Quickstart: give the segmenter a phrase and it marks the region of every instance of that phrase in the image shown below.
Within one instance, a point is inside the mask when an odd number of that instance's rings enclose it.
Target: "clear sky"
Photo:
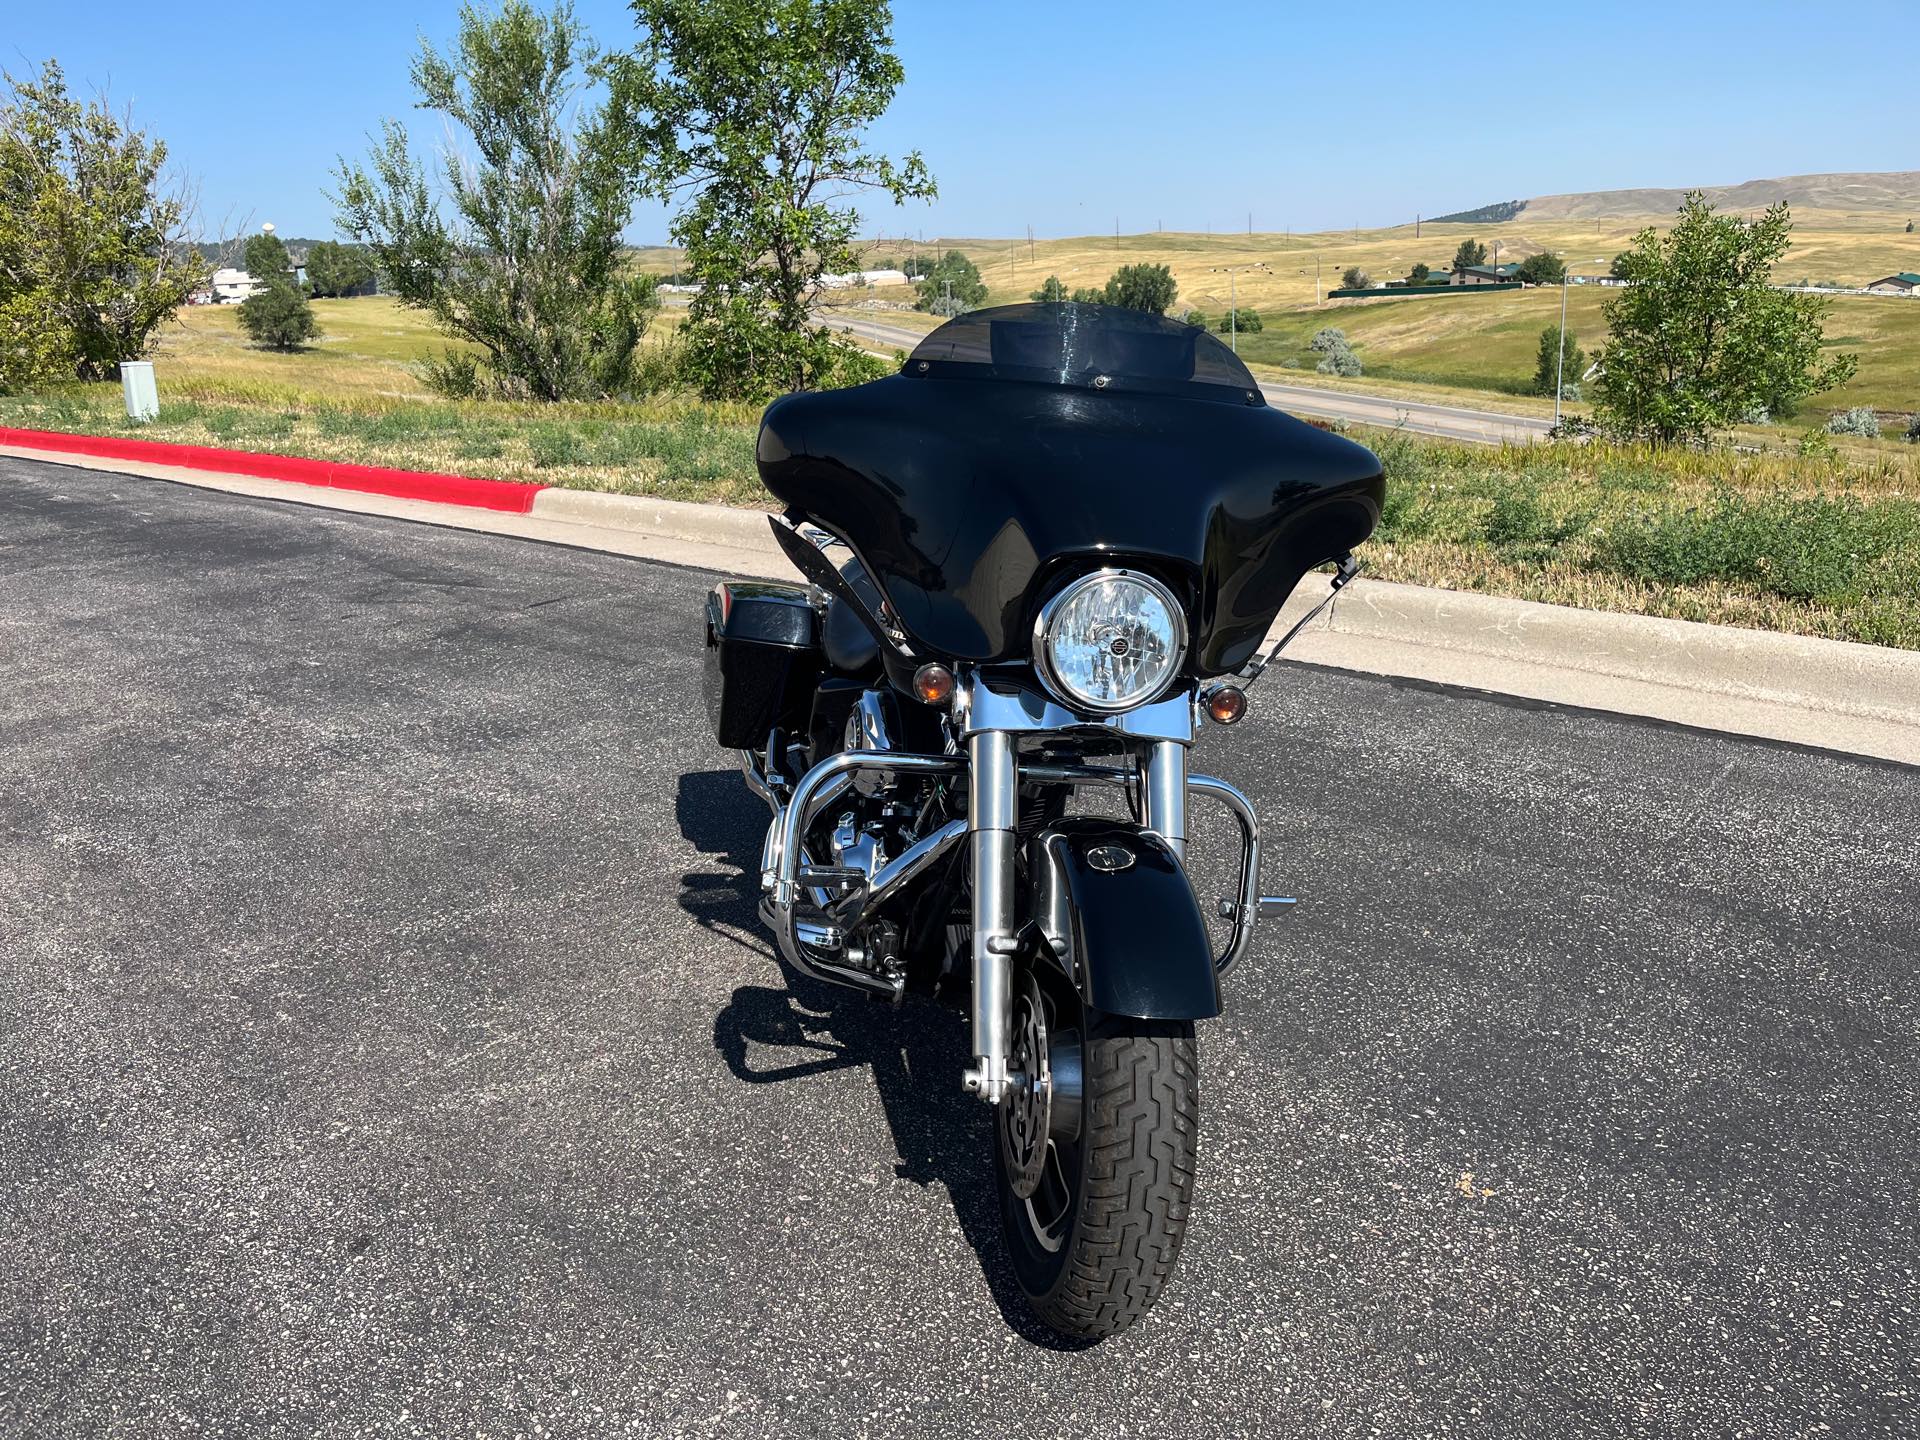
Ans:
[[[1705,3],[1461,6],[1023,0],[895,0],[895,34],[907,81],[874,138],[890,150],[922,149],[941,186],[932,206],[867,208],[868,230],[950,236],[1061,235],[1155,229],[1312,229],[1391,223],[1512,198],[1575,190],[1722,183],[1803,172],[1920,169],[1920,8],[1912,1],[1821,6]],[[286,235],[332,234],[327,175],[340,152],[358,155],[381,117],[409,112],[408,62],[422,34],[442,42],[452,33],[458,0],[335,0],[323,6],[199,9],[124,0],[0,0],[0,63],[17,74],[54,55],[78,85],[101,86],[165,139],[201,185],[206,227],[273,220]],[[616,0],[578,0],[577,9],[606,47],[630,43],[631,16]],[[665,239],[665,212],[643,207],[630,232],[639,243]],[[415,134],[437,144],[438,127],[415,115]]]

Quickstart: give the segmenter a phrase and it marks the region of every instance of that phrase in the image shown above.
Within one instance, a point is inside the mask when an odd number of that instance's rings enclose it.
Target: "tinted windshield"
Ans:
[[[1151,313],[1101,305],[1036,303],[990,308],[959,316],[928,335],[912,352],[904,372],[910,375],[971,376],[1100,389],[1174,391],[1238,403],[1263,403],[1252,375],[1229,348],[1201,328]]]

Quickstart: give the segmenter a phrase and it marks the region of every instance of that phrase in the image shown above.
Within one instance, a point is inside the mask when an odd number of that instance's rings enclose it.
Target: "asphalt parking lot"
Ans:
[[[749,1434],[1883,1435],[1914,1432],[1920,1244],[1920,769],[1293,665],[1267,677],[1242,728],[1213,736],[1201,762],[1254,794],[1269,834],[1268,882],[1304,900],[1233,977],[1229,1014],[1202,1031],[1203,1163],[1194,1229],[1168,1300],[1135,1331],[1092,1351],[1052,1347],[1023,1310],[996,1247],[984,1108],[958,1091],[966,1041],[958,1018],[788,985],[753,919],[749,879],[766,814],[706,734],[699,701],[698,602],[711,576],[607,556],[0,459],[0,1434],[46,1436]]]

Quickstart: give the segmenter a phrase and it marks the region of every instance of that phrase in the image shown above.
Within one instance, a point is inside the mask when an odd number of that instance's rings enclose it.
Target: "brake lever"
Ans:
[[[1250,687],[1296,637],[1334,602],[1340,591],[1360,573],[1361,564],[1349,551],[1336,559],[1336,572],[1332,579],[1329,593],[1279,639],[1264,656],[1259,658],[1239,673],[1244,688]]]

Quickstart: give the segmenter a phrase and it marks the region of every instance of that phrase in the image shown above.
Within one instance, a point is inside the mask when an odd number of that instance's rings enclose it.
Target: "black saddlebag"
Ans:
[[[706,612],[705,700],[715,739],[725,748],[762,749],[776,726],[804,739],[811,711],[812,695],[824,668],[819,618],[806,587],[775,582],[734,580],[717,584],[708,597]]]

